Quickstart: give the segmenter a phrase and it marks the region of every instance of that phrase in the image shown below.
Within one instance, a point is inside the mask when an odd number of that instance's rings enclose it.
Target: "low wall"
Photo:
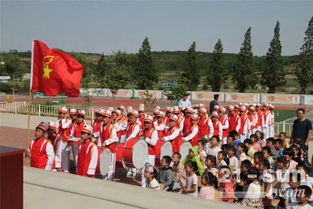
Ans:
[[[234,103],[238,103],[242,102],[249,103],[264,103],[294,105],[306,105],[313,106],[313,95],[304,95],[288,94],[284,94],[246,93],[224,92],[219,92],[197,91],[190,91],[190,99],[194,101],[209,101],[213,100],[214,94],[220,94],[220,102]],[[125,98],[137,97],[138,98],[144,98],[145,90],[125,89],[120,89],[117,93],[116,97]],[[112,97],[111,90],[103,88],[104,89],[98,88],[90,88],[88,89],[81,89],[81,94],[88,92],[90,95],[102,97]],[[164,99],[168,98],[164,95],[164,91],[158,90],[149,90],[153,97],[154,98],[159,100]]]

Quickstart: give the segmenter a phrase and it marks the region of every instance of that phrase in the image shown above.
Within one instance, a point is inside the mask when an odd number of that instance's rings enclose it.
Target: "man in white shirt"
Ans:
[[[179,102],[179,106],[183,106],[182,107],[183,110],[189,108],[191,108],[191,103],[189,99],[188,98],[189,94],[187,92]]]

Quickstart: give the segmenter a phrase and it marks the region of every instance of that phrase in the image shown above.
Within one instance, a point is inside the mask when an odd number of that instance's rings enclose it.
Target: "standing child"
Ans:
[[[186,179],[186,186],[182,188],[181,192],[184,194],[194,197],[198,197],[198,179],[196,174],[195,173],[195,166],[196,166],[194,162],[188,161],[185,163]]]
[[[218,186],[218,180],[216,176],[210,172],[205,172],[201,177],[201,184],[204,186],[200,188],[199,196],[201,199],[210,200],[220,200],[219,195],[219,191],[217,190]]]
[[[52,168],[53,163],[54,159],[54,152],[53,147],[50,141],[45,138],[46,133],[48,128],[48,124],[43,122],[41,122],[36,128],[34,136],[35,136],[35,139],[31,141],[30,145],[29,146],[28,152],[30,156],[30,166],[33,167],[47,170],[51,170]]]
[[[155,190],[160,190],[160,186],[157,180],[156,181],[157,173],[153,166],[150,165],[145,168],[144,176],[146,181],[146,183],[145,184],[147,188],[149,188]]]
[[[97,163],[98,155],[98,150],[96,145],[92,140],[91,138],[92,134],[92,127],[88,125],[85,125],[81,132],[81,139],[82,143],[79,147],[77,162],[77,174],[83,176],[94,177],[95,175],[95,171]]]

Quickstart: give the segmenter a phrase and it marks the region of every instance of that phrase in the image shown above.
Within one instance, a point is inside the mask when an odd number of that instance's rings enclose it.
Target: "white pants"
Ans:
[[[74,167],[77,167],[77,162],[79,149],[79,145],[72,145],[71,148],[73,156],[74,162]]]
[[[269,138],[269,127],[267,126],[263,127],[262,126],[262,131],[264,135],[264,138],[265,140]]]
[[[242,143],[243,143],[246,138],[247,140],[247,134],[243,133],[245,134],[240,134],[239,137]]]
[[[55,163],[55,168],[61,168],[66,171],[68,171],[69,157],[68,147],[67,142],[63,142],[62,140],[58,140],[57,144],[56,145]]]
[[[274,132],[274,126],[269,126],[269,137],[274,137],[275,133]]]
[[[115,172],[116,160],[116,153],[111,153],[112,157],[112,159],[111,164],[110,164],[108,173],[104,176],[103,175],[104,179],[104,180],[108,180],[113,181],[114,176]]]
[[[146,187],[147,186],[146,183],[146,178],[144,176],[145,169],[146,165],[142,168],[142,172],[141,176],[142,175],[141,177],[142,187]],[[153,166],[155,166],[155,155],[148,155],[148,158],[146,164],[148,163],[149,164]]]
[[[227,144],[227,137],[223,137],[222,140],[222,145]]]

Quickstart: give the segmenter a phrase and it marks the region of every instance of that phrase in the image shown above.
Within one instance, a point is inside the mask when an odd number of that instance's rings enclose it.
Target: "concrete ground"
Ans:
[[[155,209],[159,208],[166,209],[196,209],[207,208],[224,209],[231,208],[233,209],[246,208],[241,206],[222,202],[206,201],[179,194],[159,191],[155,191],[145,188],[114,182],[68,174],[59,173],[50,171],[46,171],[28,167],[24,167],[24,208],[27,209],[108,209],[143,208]]]

